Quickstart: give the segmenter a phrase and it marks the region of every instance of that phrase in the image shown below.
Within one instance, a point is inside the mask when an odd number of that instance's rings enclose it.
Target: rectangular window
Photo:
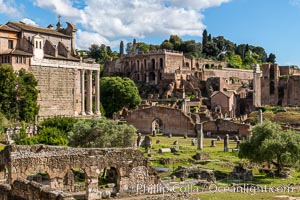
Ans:
[[[18,56],[15,57],[15,62],[18,63]]]
[[[8,49],[13,49],[13,40],[8,40]]]
[[[26,64],[26,57],[23,57],[23,63]]]

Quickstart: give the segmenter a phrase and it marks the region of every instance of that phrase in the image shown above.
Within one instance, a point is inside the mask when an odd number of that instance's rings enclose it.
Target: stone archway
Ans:
[[[163,125],[163,134],[167,135],[168,134],[183,136],[186,134],[190,136],[195,136],[195,124],[190,116],[189,116],[178,109],[174,108],[155,106],[151,107],[135,110],[129,113],[126,119],[127,123],[137,128],[139,132],[143,133],[152,134],[153,128],[153,122],[155,119],[159,119]]]
[[[152,122],[152,127],[151,125],[152,129],[152,135],[155,135],[159,133],[163,133],[163,121],[159,118],[155,118]]]

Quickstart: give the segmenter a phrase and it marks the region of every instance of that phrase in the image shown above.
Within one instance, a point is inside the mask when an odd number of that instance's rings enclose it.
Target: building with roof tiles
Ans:
[[[77,54],[75,48],[75,39],[76,27],[72,24],[67,22],[67,27],[64,29],[59,21],[55,28],[51,25],[45,28],[26,24],[22,22],[9,22],[4,25],[0,25],[0,66],[4,64],[9,64],[17,71],[23,68],[33,73],[38,81],[38,88],[39,92],[38,101],[40,108],[39,117],[57,116],[92,115],[100,115],[100,99],[99,76],[100,65],[93,63],[84,63]]]

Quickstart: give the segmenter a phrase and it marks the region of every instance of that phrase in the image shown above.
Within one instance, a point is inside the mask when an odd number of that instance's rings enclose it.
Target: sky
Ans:
[[[223,36],[228,39],[237,44],[248,44],[264,47],[267,53],[274,53],[276,56],[276,61],[281,65],[300,65],[300,0],[0,0],[0,24],[4,24],[10,21],[21,21],[31,24],[45,27],[51,24],[56,25],[60,16],[60,20],[64,25],[67,21],[76,25],[78,30],[76,34],[76,48],[81,49],[86,49],[93,44],[103,44],[111,46],[114,49],[118,50],[120,40],[127,42],[131,42],[135,37],[138,42],[145,42],[155,44],[160,44],[172,34],[178,35],[185,40],[193,39],[200,42],[203,30],[206,29],[214,36]]]

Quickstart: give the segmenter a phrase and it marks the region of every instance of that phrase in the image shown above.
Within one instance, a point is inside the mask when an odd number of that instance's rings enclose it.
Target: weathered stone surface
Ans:
[[[117,178],[116,189],[118,193],[126,194],[128,191],[128,185],[132,185],[133,183],[144,184],[155,184],[158,182],[158,178],[154,169],[150,165],[149,161],[145,158],[139,150],[126,148],[120,149],[79,148],[63,147],[41,145],[23,146],[11,145],[13,146],[7,146],[4,150],[0,152],[0,166],[5,166],[8,170],[8,178],[7,182],[12,185],[18,178],[26,179],[28,176],[37,172],[48,172],[50,183],[50,187],[59,190],[63,190],[65,186],[63,181],[65,177],[70,175],[70,170],[75,169],[82,169],[86,175],[85,177],[86,187],[86,196],[89,200],[98,199],[101,192],[98,191],[98,177],[101,170],[110,167],[114,167],[117,172]]]
[[[210,158],[209,154],[207,153],[199,152],[201,153],[195,153],[197,154],[193,157],[197,160],[206,160]]]
[[[152,122],[158,118],[162,121],[162,125],[163,129],[162,131],[164,135],[176,135],[181,136],[186,135],[190,137],[195,136],[195,132],[194,128],[195,124],[191,118],[180,110],[179,109],[164,107],[154,106],[146,108],[137,110],[130,112],[126,118],[127,123],[133,125],[137,128],[139,132],[150,134],[152,134]]]

